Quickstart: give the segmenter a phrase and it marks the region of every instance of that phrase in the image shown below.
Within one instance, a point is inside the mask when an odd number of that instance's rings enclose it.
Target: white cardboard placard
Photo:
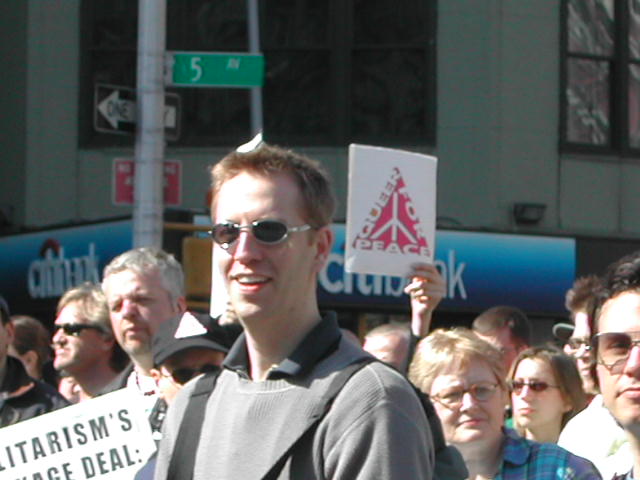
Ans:
[[[352,273],[376,274],[398,276],[409,276],[414,263],[433,263],[435,246],[436,193],[437,159],[433,156],[386,148],[352,144],[349,148],[349,186],[347,213],[347,233],[345,257],[345,270]]]
[[[111,393],[0,429],[0,478],[15,479],[97,479],[101,480],[132,479],[156,449],[147,417],[139,396],[125,389]]]

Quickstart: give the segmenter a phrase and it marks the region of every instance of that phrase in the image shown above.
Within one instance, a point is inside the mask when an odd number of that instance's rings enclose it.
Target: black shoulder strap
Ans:
[[[196,453],[205,414],[207,402],[215,386],[220,370],[217,371],[205,374],[198,380],[192,392],[180,426],[171,457],[166,480],[192,480]]]

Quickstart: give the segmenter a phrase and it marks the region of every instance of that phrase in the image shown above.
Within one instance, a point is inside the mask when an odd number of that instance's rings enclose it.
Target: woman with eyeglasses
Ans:
[[[589,461],[573,455],[554,444],[543,444],[521,437],[515,431],[504,428],[504,406],[508,397],[501,351],[466,328],[456,328],[451,330],[436,330],[418,344],[415,355],[409,369],[409,378],[420,389],[431,396],[435,408],[441,420],[446,440],[460,451],[466,463],[471,480],[489,479],[512,480],[583,479],[600,479],[600,475]]]
[[[516,357],[508,376],[514,422],[514,426],[520,435],[535,441],[557,443],[561,430],[572,417],[586,406],[587,398],[582,386],[580,375],[572,359],[558,349],[551,347],[532,347],[523,351]]]

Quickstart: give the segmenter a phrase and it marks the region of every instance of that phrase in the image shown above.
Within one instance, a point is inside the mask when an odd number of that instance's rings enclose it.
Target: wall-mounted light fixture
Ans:
[[[515,223],[519,225],[537,225],[543,218],[546,208],[546,204],[536,203],[514,203],[512,212]]]

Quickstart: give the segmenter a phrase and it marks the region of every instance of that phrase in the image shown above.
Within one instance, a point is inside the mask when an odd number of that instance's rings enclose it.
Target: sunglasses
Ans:
[[[640,345],[640,337],[634,340],[629,333],[615,332],[604,332],[594,336],[592,340],[591,345],[596,353],[597,364],[598,363],[610,369],[616,367],[620,367],[624,365],[628,359],[633,347]],[[636,337],[640,336],[640,332],[631,332]]]
[[[545,391],[549,388],[560,388],[557,386],[551,385],[543,381],[525,381],[513,380],[509,382],[509,387],[511,391],[517,395],[521,394],[526,385],[531,391],[539,393]]]
[[[78,337],[82,331],[90,329],[105,333],[104,329],[99,326],[90,324],[70,323],[59,325],[55,325],[55,329],[54,334],[61,330],[63,331],[65,335]]]
[[[449,408],[455,409],[459,407],[462,403],[465,393],[469,393],[476,401],[484,402],[489,400],[495,392],[498,386],[496,383],[486,382],[480,382],[465,389],[463,388],[454,388],[440,392],[441,393],[431,396],[440,403]]]
[[[205,364],[197,369],[185,368],[179,368],[170,373],[170,375],[162,375],[171,378],[176,384],[183,385],[196,376],[200,374],[218,371],[221,368],[215,365]]]
[[[209,233],[215,242],[219,244],[224,249],[228,249],[239,237],[241,230],[250,230],[255,238],[261,243],[271,245],[277,244],[282,242],[288,237],[289,233],[302,232],[312,228],[309,224],[293,227],[289,227],[281,221],[273,220],[259,220],[247,225],[240,225],[236,223],[228,222],[219,223],[213,226]]]

